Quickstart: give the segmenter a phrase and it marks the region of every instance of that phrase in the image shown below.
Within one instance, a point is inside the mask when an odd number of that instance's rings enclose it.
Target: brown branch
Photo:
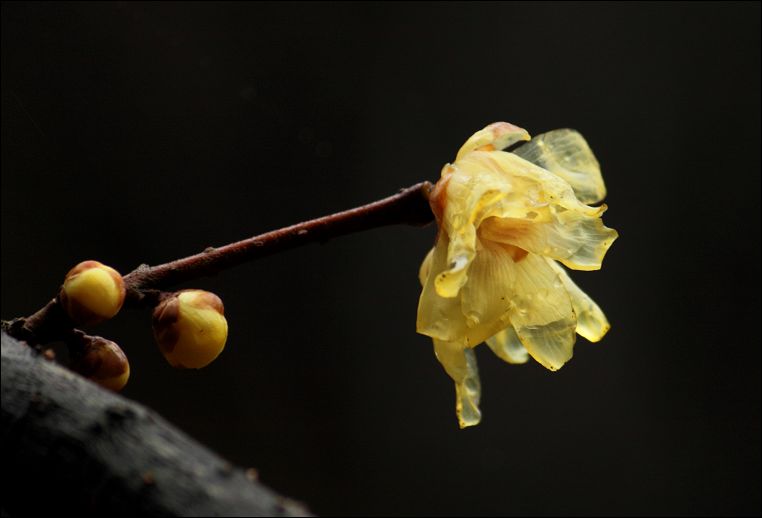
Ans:
[[[139,268],[124,277],[128,289],[139,291],[148,288],[162,289],[192,279],[215,274],[219,271],[259,258],[312,242],[323,242],[334,237],[387,225],[399,224],[422,225],[431,221],[434,217],[428,206],[428,194],[432,185],[428,182],[422,182],[385,199],[356,208],[304,222],[217,248],[210,248],[201,253],[151,268]]]
[[[33,353],[3,333],[2,409],[3,457],[9,464],[3,483],[10,497],[3,502],[4,510],[15,512],[87,512],[108,514],[305,515],[307,510],[246,479],[244,473],[221,460],[144,408],[96,386]],[[432,185],[425,181],[374,203],[280,229],[153,267],[142,265],[124,277],[126,292],[125,307],[154,306],[165,294],[161,291],[182,282],[214,274],[237,265],[295,247],[377,227],[397,224],[424,225],[434,219],[427,199]],[[77,331],[56,297],[33,315],[2,323],[3,331],[34,346],[61,339],[71,344],[70,351],[75,357],[83,341],[99,339]],[[47,498],[34,498],[42,490]]]
[[[422,226],[434,220],[427,198],[433,186],[428,182],[421,182],[387,198],[363,206],[304,222],[216,248],[209,248],[197,254],[153,267],[143,264],[124,277],[127,294],[125,307],[153,307],[162,296],[161,290],[183,282],[215,274],[222,270],[259,258],[306,244],[327,241],[335,237],[378,227],[399,224]],[[41,344],[65,338],[70,333],[74,326],[62,309],[56,297],[32,316],[3,323],[3,329],[13,337],[34,344]]]

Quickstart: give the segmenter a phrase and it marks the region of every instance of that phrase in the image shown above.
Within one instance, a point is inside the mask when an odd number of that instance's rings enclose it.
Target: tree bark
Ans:
[[[138,514],[204,516],[308,516],[308,511],[298,503],[280,496],[248,477],[243,470],[232,466],[146,408],[98,386],[46,359],[31,348],[2,333],[2,403],[3,515],[27,515],[41,513],[123,516]]]

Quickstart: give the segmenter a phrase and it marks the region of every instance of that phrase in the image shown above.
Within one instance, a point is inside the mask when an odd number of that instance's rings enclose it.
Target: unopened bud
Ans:
[[[59,294],[59,299],[63,308],[68,315],[77,325],[90,326],[111,318],[119,312],[125,299],[125,286],[121,275],[115,270],[97,261],[89,260],[80,263],[69,271]]]
[[[180,368],[202,368],[212,362],[223,350],[227,339],[228,327],[224,314],[224,307],[220,298],[215,294],[201,290],[185,290],[176,293],[162,301],[155,309],[153,315],[153,328],[155,338],[163,355],[172,366]]]
[[[114,391],[120,391],[127,383],[130,373],[129,363],[125,354],[119,346],[114,342],[98,336],[88,337],[82,351],[72,355],[72,363],[71,368],[85,377],[104,387]]]

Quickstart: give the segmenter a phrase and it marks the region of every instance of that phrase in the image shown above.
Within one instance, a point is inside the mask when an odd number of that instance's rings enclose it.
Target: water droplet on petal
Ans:
[[[449,266],[451,270],[460,270],[464,268],[467,264],[468,262],[468,258],[464,256],[458,256],[451,262]]]
[[[472,328],[479,324],[480,320],[477,314],[475,313],[471,313],[466,316],[466,324],[468,328]]]

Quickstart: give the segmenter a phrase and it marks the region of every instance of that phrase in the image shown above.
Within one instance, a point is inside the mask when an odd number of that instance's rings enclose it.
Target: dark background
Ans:
[[[51,298],[69,268],[83,259],[98,259],[126,273],[142,262],[155,264],[309,218],[377,199],[424,179],[434,180],[467,137],[491,121],[507,120],[536,133],[574,126],[585,135],[602,164],[609,192],[606,224],[621,232],[600,272],[575,274],[575,280],[603,306],[614,328],[599,345],[579,339],[572,363],[554,374],[533,363],[511,367],[480,346],[484,423],[461,432],[456,426],[453,385],[433,356],[429,339],[415,333],[419,264],[434,239],[435,228],[388,227],[281,254],[190,284],[222,296],[231,329],[226,351],[201,372],[170,369],[152,342],[148,313],[126,312],[101,329],[125,348],[133,375],[124,394],[149,406],[232,462],[257,468],[264,483],[324,514],[403,515],[600,514],[760,514],[760,4],[476,4],[128,4],[8,3],[2,4],[2,319],[29,314]]]

